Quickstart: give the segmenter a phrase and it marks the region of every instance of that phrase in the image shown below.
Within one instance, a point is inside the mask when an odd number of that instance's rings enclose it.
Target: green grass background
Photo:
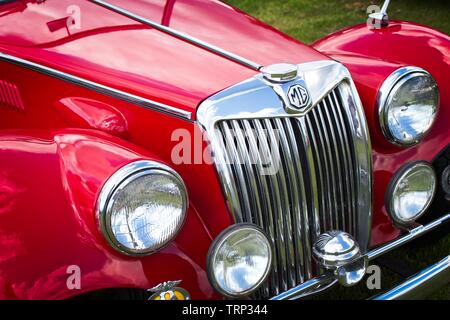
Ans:
[[[288,34],[306,43],[310,43],[336,30],[366,21],[367,17],[366,9],[369,5],[375,4],[381,7],[383,1],[324,0],[320,1],[312,0],[224,0],[228,3],[271,25]],[[450,0],[392,0],[388,12],[390,19],[412,21],[430,26],[449,34],[450,30]]]
[[[321,1],[309,0],[225,0],[230,4],[292,36],[306,43],[310,43],[332,32],[348,26],[366,21],[367,17],[366,8],[372,4],[381,5],[383,1],[326,0]],[[430,26],[450,35],[450,0],[392,0],[388,11],[390,19],[410,21]],[[391,254],[392,258],[406,262],[418,270],[438,261],[450,253],[450,234],[442,238],[428,237],[419,242],[415,242],[399,251]],[[368,291],[364,284],[355,288],[348,289],[337,287],[317,298],[342,299],[368,297],[379,292]],[[382,289],[386,289],[402,280],[393,272],[383,269],[382,280]],[[450,286],[447,286],[428,297],[430,299],[450,299]]]

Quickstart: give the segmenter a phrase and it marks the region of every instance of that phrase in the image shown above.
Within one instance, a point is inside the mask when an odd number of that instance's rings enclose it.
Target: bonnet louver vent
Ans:
[[[0,80],[0,104],[20,110],[24,110],[24,106],[18,89],[17,86],[6,81]]]

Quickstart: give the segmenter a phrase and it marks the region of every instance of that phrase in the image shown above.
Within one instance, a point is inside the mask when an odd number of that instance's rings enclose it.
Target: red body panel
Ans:
[[[322,52],[343,63],[351,72],[365,109],[372,141],[374,169],[374,208],[372,238],[372,244],[377,245],[394,238],[400,233],[393,225],[384,207],[384,197],[386,188],[393,174],[404,164],[410,161],[421,160],[431,161],[446,145],[450,144],[450,128],[447,123],[450,118],[450,86],[447,78],[450,73],[450,37],[435,30],[417,24],[402,22],[392,22],[388,28],[380,30],[371,30],[364,24],[345,29],[328,36],[315,43],[313,47]],[[414,147],[404,149],[393,146],[384,137],[379,126],[378,113],[375,107],[378,90],[386,77],[397,68],[408,65],[421,67],[429,72],[436,79],[440,93],[440,108],[437,120],[432,129],[423,142]]]
[[[149,288],[159,283],[158,279],[178,277],[184,280],[183,286],[189,287],[194,297],[212,297],[213,291],[208,285],[204,268],[204,253],[211,241],[193,205],[191,204],[183,230],[174,241],[157,254],[140,259],[129,258],[110,249],[97,230],[96,221],[92,213],[99,189],[105,180],[120,167],[133,160],[158,158],[123,141],[87,130],[62,130],[47,134],[27,131],[25,136],[15,130],[8,134],[3,131],[0,141],[2,152],[0,159],[1,174],[0,239],[2,246],[0,257],[0,293],[2,298],[37,299],[59,299],[105,287]],[[79,265],[81,273],[81,290],[71,291],[67,289],[66,282],[68,276],[67,269],[71,265]]]
[[[189,111],[194,112],[200,102],[214,93],[254,75],[255,71],[203,49],[86,1],[78,0],[51,0],[41,4],[32,4],[24,11],[3,16],[0,26],[0,51],[24,58],[134,94]],[[219,46],[261,64],[283,61],[298,63],[323,59],[328,59],[314,50],[268,27],[220,2],[199,0],[197,1],[176,1],[170,21],[170,26]],[[154,4],[161,1],[114,1],[118,5],[140,13],[145,17],[160,21],[163,16],[160,6]],[[48,28],[47,23],[67,16],[67,8],[73,4],[80,7],[80,29],[67,30],[63,28],[53,32]]]
[[[44,298],[65,297],[82,292],[67,290],[63,273],[55,280],[51,275],[58,265],[58,272],[65,272],[68,265],[82,264],[82,290],[90,290],[106,287],[132,287],[149,288],[163,281],[183,279],[183,287],[188,289],[193,298],[211,298],[212,292],[204,272],[205,258],[212,237],[231,223],[223,198],[214,167],[210,165],[186,165],[174,166],[171,162],[171,152],[177,141],[172,141],[172,133],[175,128],[193,132],[199,128],[193,123],[168,116],[140,107],[125,103],[47,76],[9,64],[1,63],[2,76],[12,83],[20,83],[22,100],[27,107],[24,111],[2,107],[0,122],[1,132],[0,139],[20,141],[14,144],[0,142],[2,172],[14,177],[4,185],[20,186],[26,193],[2,193],[0,211],[6,212],[0,216],[0,236],[4,235],[5,241],[14,233],[29,240],[22,243],[22,250],[4,245],[1,251],[7,256],[0,263],[1,274],[0,297],[9,298]],[[173,253],[178,242],[145,259],[129,258],[113,253],[109,245],[99,240],[98,248],[84,258],[79,258],[86,249],[82,238],[73,236],[80,231],[73,228],[73,224],[59,223],[60,218],[82,222],[89,227],[89,235],[100,238],[99,232],[93,229],[95,223],[94,202],[101,186],[114,171],[128,162],[143,158],[161,161],[173,166],[183,178],[189,191],[190,207],[189,218],[180,235],[185,234],[182,244],[184,249]],[[90,135],[93,130],[86,132],[87,137],[69,135],[64,140],[66,128],[86,127],[78,124],[78,119],[61,112],[61,101],[67,101],[67,97],[73,97],[72,102],[81,97],[114,106],[127,121],[126,139],[131,142],[105,134]],[[112,260],[127,261],[128,268],[109,272],[102,281],[83,272],[98,268],[105,263],[105,251]],[[70,253],[69,249],[44,246],[33,238],[40,239],[44,233],[60,245],[79,243],[75,253]],[[20,293],[13,289],[21,283],[33,283],[48,277],[59,283],[59,288],[43,285],[33,291],[31,286],[24,285]],[[29,265],[41,265],[42,273],[19,272],[17,266],[22,266],[29,259]],[[34,218],[56,219],[54,223],[47,221],[44,225],[29,221],[20,214],[32,214]],[[60,181],[71,172],[74,177],[64,185],[47,185],[52,181]],[[77,147],[84,140],[91,141],[92,147],[83,147],[81,152],[77,152]],[[36,83],[43,83],[52,90],[32,90]],[[103,113],[92,114],[95,124],[102,121]],[[115,142],[115,149],[100,140],[106,138]],[[47,149],[34,147],[41,139]],[[144,260],[153,262],[145,268],[140,267]],[[21,203],[21,208],[10,207],[10,203]],[[56,226],[61,229],[56,235],[52,233]],[[191,263],[178,261],[176,255]],[[78,206],[83,210],[82,214],[77,213]],[[23,164],[19,166],[15,159],[19,159]],[[48,157],[49,149],[53,151],[53,155]],[[175,261],[169,263],[171,255]],[[210,193],[205,198],[205,190]],[[22,167],[28,164],[27,171]],[[55,193],[64,195],[55,197]],[[44,264],[41,257],[46,257]]]
[[[213,293],[204,271],[206,253],[212,238],[231,223],[214,167],[206,164],[174,166],[183,178],[188,188],[191,208],[183,234],[188,238],[182,241],[186,249],[178,247],[177,242],[146,259],[131,259],[112,253],[110,248],[103,240],[95,249],[89,250],[83,242],[88,237],[91,244],[99,240],[99,232],[94,229],[94,201],[103,182],[119,167],[143,155],[129,156],[125,141],[119,142],[116,152],[117,159],[110,159],[111,153],[98,143],[96,148],[85,148],[82,157],[88,165],[103,157],[102,168],[95,167],[77,172],[78,167],[71,167],[80,184],[52,185],[38,185],[42,180],[47,183],[59,181],[69,173],[59,167],[58,163],[78,165],[73,155],[61,156],[54,134],[68,128],[92,128],[126,139],[170,165],[172,150],[177,141],[172,141],[173,129],[180,129],[200,133],[197,125],[126,103],[8,63],[0,62],[1,80],[16,86],[24,109],[2,105],[0,111],[1,135],[23,142],[9,147],[1,158],[1,167],[12,177],[6,185],[17,185],[28,192],[21,196],[13,191],[6,193],[1,203],[4,213],[0,229],[6,245],[10,237],[29,239],[3,248],[5,258],[0,261],[0,298],[62,298],[82,293],[68,290],[65,283],[67,267],[72,264],[81,265],[82,292],[108,287],[130,287],[149,288],[163,281],[183,279],[182,287],[188,290],[193,298],[212,298]],[[64,29],[52,32],[47,27],[48,22],[60,19],[66,15],[66,8],[75,1],[48,1],[42,4],[30,3],[28,7],[0,17],[0,51],[33,61],[119,89],[193,112],[201,101],[215,92],[252,76],[255,72],[236,63],[108,11],[85,1],[76,1],[82,10],[82,29],[69,36]],[[253,33],[261,32],[283,44],[284,36],[262,24],[253,25],[254,19],[238,13],[241,28],[252,25]],[[325,57],[313,50],[291,39],[292,49],[297,48],[299,62]],[[37,219],[42,216],[53,221],[35,228],[23,215],[32,214]],[[69,222],[59,223],[61,219],[76,221],[89,228],[88,236],[76,236],[81,231]],[[50,151],[33,147],[42,134],[47,137],[43,143],[53,151],[53,156],[46,156]],[[18,272],[24,264],[39,265],[39,272]],[[237,14],[229,7],[216,2],[214,8],[218,17],[224,10]],[[67,245],[67,249],[50,246],[51,242]],[[11,164],[16,157],[25,163],[21,166]],[[9,207],[11,202],[21,204],[22,208]],[[280,50],[280,61],[289,57]],[[98,168],[102,170],[94,180],[92,176]],[[104,265],[112,265],[114,270],[102,269]],[[34,164],[26,170],[21,167],[27,163]],[[60,232],[53,233],[54,226],[59,226]],[[37,208],[34,212],[27,212],[28,207]],[[46,246],[33,238],[47,241]],[[199,2],[200,7],[209,3]],[[89,190],[84,189],[89,181]]]
[[[214,166],[205,163],[174,165],[171,159],[172,148],[179,142],[172,138],[174,129],[184,129],[200,140],[200,131],[196,123],[179,119],[112,98],[6,62],[0,62],[0,86],[16,87],[20,100],[12,105],[0,104],[0,298],[38,299],[63,298],[103,288],[131,287],[148,288],[165,281],[182,279],[181,286],[189,291],[194,299],[217,298],[206,277],[205,268],[206,253],[213,238],[232,222],[226,206]],[[0,6],[0,52],[23,58],[118,89],[195,113],[199,103],[216,92],[254,75],[256,71],[82,0],[49,0],[40,4],[34,3]],[[373,33],[362,26],[338,33],[315,44],[315,48],[346,64],[352,74],[366,109],[374,150],[375,201],[374,205],[373,244],[383,243],[399,235],[383,208],[384,190],[393,172],[407,161],[419,159],[430,160],[450,140],[444,119],[448,119],[449,90],[444,78],[449,70],[448,38],[429,29],[408,24],[398,24],[400,30],[392,34]],[[186,223],[176,240],[156,254],[143,258],[131,258],[118,254],[103,240],[95,225],[95,202],[101,186],[114,171],[135,159],[155,159],[171,166],[183,177],[189,192],[190,206]],[[264,65],[277,62],[301,63],[329,58],[325,55],[218,1],[197,0],[159,1],[154,0],[128,1],[110,1],[121,6]],[[387,144],[378,129],[374,106],[377,89],[390,72],[406,63],[424,67],[435,76],[441,89],[441,117],[425,142],[414,148],[399,150]],[[67,15],[67,7],[74,4],[81,8],[81,29],[67,30],[57,26]],[[69,290],[66,285],[68,265],[80,265],[82,290]],[[423,58],[415,60],[408,51],[397,47],[398,37],[411,44]],[[368,47],[368,42],[393,46],[390,56]],[[425,58],[439,45],[440,38],[444,42],[439,49],[443,53],[439,61],[431,62]]]

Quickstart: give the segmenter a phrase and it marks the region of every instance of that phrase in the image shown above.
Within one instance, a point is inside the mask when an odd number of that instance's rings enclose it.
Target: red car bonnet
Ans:
[[[18,10],[9,10],[2,18],[0,29],[0,51],[36,62],[93,81],[194,113],[199,103],[209,96],[229,86],[251,77],[255,71],[228,59],[162,32],[87,1],[75,0],[36,2],[31,0],[25,8],[22,3]],[[135,2],[115,1],[110,2],[143,17],[168,26],[263,65],[281,62],[301,63],[329,58],[309,47],[261,23],[255,19],[219,1],[168,1],[165,7],[159,1],[148,0]],[[75,14],[78,21],[73,25],[65,25],[65,19]]]

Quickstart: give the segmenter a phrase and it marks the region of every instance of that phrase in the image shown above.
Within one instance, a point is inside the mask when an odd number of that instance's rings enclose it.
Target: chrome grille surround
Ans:
[[[290,82],[279,84],[269,82],[259,75],[222,91],[204,101],[197,111],[197,121],[207,132],[227,203],[236,223],[243,222],[255,223],[264,229],[274,244],[273,270],[270,278],[260,290],[257,297],[266,298],[280,293],[321,274],[313,262],[311,250],[315,238],[322,232],[337,229],[348,232],[355,237],[364,253],[368,248],[371,228],[372,180],[371,145],[363,109],[355,87],[348,70],[342,65],[334,61],[319,61],[299,65],[299,77]],[[289,103],[286,94],[290,86],[299,83],[307,86],[312,102],[311,107],[295,114],[284,107]],[[260,174],[266,160],[274,160],[273,149],[277,149],[280,164],[275,174]]]

